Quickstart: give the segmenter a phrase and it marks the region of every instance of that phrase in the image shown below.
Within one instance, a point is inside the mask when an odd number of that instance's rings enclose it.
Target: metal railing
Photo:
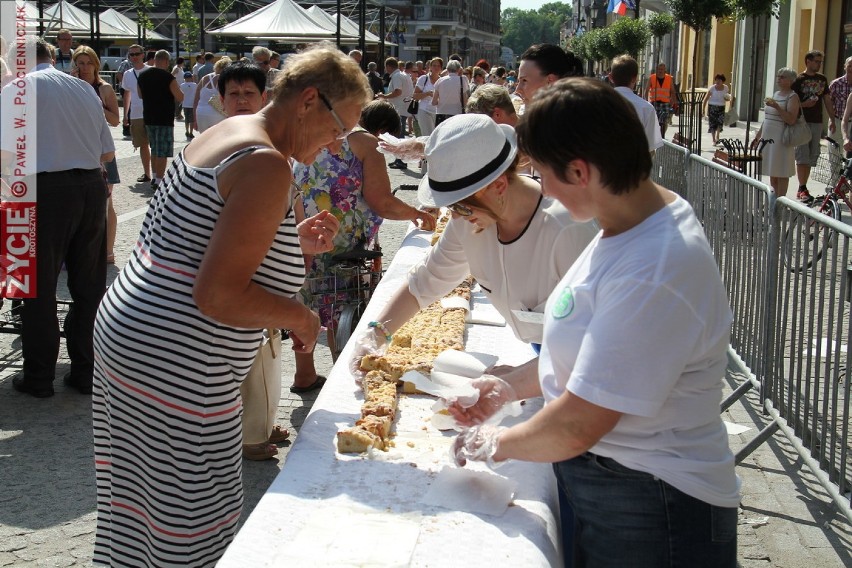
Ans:
[[[734,317],[729,355],[747,377],[721,405],[722,412],[752,389],[758,389],[768,424],[736,454],[738,464],[780,429],[850,522],[852,518],[852,450],[849,435],[850,409],[849,390],[852,385],[846,367],[852,342],[849,320],[852,270],[850,243],[852,227],[791,200],[776,197],[773,191],[761,182],[694,154],[683,157],[683,150],[668,142],[656,152],[651,178],[687,198],[703,226],[727,290]],[[789,270],[784,255],[803,255],[807,270]]]

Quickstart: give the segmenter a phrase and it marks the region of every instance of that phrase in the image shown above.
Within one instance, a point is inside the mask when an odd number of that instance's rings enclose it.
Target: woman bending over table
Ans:
[[[421,181],[418,196],[421,202],[432,207],[448,207],[453,214],[441,237],[423,262],[410,271],[407,284],[397,291],[377,318],[385,325],[368,330],[365,344],[384,345],[388,334],[392,334],[420,310],[445,295],[471,274],[520,340],[530,343],[541,343],[542,325],[521,320],[514,312],[542,312],[549,293],[594,236],[596,229],[592,222],[573,222],[564,206],[542,195],[538,181],[517,174],[517,146],[514,130],[506,125],[499,125],[486,115],[467,114],[450,118],[437,127],[426,143],[425,156],[429,163],[429,173]]]
[[[687,201],[650,180],[651,159],[642,127],[630,105],[610,86],[593,79],[564,79],[538,93],[517,126],[519,145],[542,176],[543,193],[560,201],[577,221],[596,219],[602,229],[551,293],[545,309],[544,339],[537,372],[529,366],[499,378],[486,376],[476,381],[481,399],[469,409],[453,403],[451,411],[459,423],[470,427],[457,437],[452,448],[458,465],[474,459],[494,464],[510,459],[552,463],[560,489],[574,509],[573,560],[577,567],[735,567],[739,482],[719,409],[732,316],[717,266],[700,224]],[[509,428],[480,424],[506,401],[543,395],[546,406],[527,421]],[[596,127],[603,123],[620,125],[618,129]]]
[[[253,362],[265,328],[289,328],[295,351],[303,354],[313,350],[321,327],[318,316],[293,298],[305,279],[302,255],[329,251],[339,222],[325,211],[297,224],[294,217],[290,158],[311,164],[321,149],[353,128],[372,92],[357,63],[326,42],[289,58],[271,94],[272,102],[254,115],[236,116],[205,131],[173,161],[150,204],[133,256],[105,295],[96,322],[93,415],[98,502],[94,563],[116,566],[214,566],[235,534],[243,502],[241,471],[240,384]]]

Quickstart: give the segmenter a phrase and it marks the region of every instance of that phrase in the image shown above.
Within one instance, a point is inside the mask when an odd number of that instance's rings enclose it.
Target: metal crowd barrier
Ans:
[[[852,227],[784,197],[777,200],[772,190],[760,182],[695,155],[688,156],[682,172],[687,182],[684,194],[702,223],[727,290],[734,315],[729,353],[748,378],[722,404],[723,411],[754,387],[759,390],[764,412],[772,421],[737,454],[737,464],[780,429],[805,463],[834,500],[841,512],[852,522],[852,454],[850,446],[850,380],[846,367],[852,343],[849,318],[852,265],[849,248]],[[670,167],[677,168],[677,155],[664,146],[655,158],[653,178],[676,192],[681,173],[664,171]]]
[[[663,146],[657,149],[654,156],[651,177],[653,181],[685,197],[686,185],[686,162],[689,156],[689,150],[665,140]]]

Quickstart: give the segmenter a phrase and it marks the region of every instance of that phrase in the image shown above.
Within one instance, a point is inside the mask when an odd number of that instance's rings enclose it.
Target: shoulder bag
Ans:
[[[801,107],[796,121],[793,125],[789,125],[785,121],[781,137],[781,143],[787,146],[800,146],[807,143],[811,140],[812,136],[810,128],[804,119]]]

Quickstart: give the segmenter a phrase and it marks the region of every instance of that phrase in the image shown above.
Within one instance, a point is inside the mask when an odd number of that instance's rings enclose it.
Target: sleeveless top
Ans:
[[[213,96],[218,96],[219,94],[218,88],[214,84],[213,78],[205,78],[200,86],[198,87],[200,90],[198,106],[198,110],[204,112],[218,112],[210,106],[209,99]]]
[[[333,250],[318,257],[331,256],[372,242],[377,235],[383,219],[367,205],[363,192],[363,164],[352,151],[347,139],[338,154],[331,154],[327,147],[323,149],[312,165],[297,164],[294,173],[296,184],[303,198],[306,216],[310,217],[324,210],[330,211],[340,222],[340,228],[333,242],[334,246]],[[366,131],[359,127],[355,131]]]

